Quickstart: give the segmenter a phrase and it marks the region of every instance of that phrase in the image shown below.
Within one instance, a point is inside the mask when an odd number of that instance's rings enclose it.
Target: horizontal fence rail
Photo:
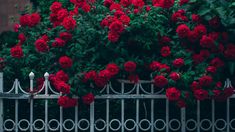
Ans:
[[[81,107],[77,106],[73,108],[65,109],[57,105],[56,102],[61,93],[58,92],[50,86],[49,76],[46,72],[44,76],[45,80],[41,89],[34,93],[28,91],[21,87],[19,79],[15,79],[12,88],[7,91],[4,91],[3,80],[3,73],[0,73],[0,132],[7,131],[21,132],[22,131],[32,132],[37,131],[50,132],[54,131],[59,132],[71,131],[72,132],[112,132],[116,131],[121,132],[160,132],[158,131],[167,132],[200,132],[204,131],[219,132],[230,132],[235,131],[235,116],[233,112],[235,109],[235,94],[224,102],[216,102],[215,100],[207,101],[196,101],[196,107],[192,109],[184,108],[179,109],[173,106],[172,103],[167,100],[165,95],[162,94],[164,89],[155,88],[151,81],[141,81],[137,84],[133,84],[128,81],[123,80],[119,80],[116,82],[107,84],[101,91],[100,95],[97,95],[94,102],[88,107]],[[29,73],[30,85],[29,90],[33,92],[34,84],[34,73]],[[226,79],[225,87],[230,87],[232,82]]]

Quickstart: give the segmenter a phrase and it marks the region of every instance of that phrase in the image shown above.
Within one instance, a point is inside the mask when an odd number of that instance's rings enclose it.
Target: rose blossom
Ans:
[[[188,36],[188,34],[190,31],[189,27],[185,24],[182,24],[178,26],[176,30],[177,33],[180,38],[184,38]]]
[[[75,28],[76,24],[76,20],[75,20],[71,17],[67,17],[63,19],[62,26],[67,30],[73,30]]]
[[[155,75],[154,82],[155,86],[159,87],[163,87],[168,84],[168,80],[163,76],[161,75],[157,75],[156,77]]]
[[[23,51],[21,47],[22,46],[15,46],[11,48],[10,53],[11,51],[11,56],[15,58],[19,58],[18,59],[23,57],[24,53],[23,55]]]
[[[125,71],[130,72],[134,72],[136,69],[136,63],[132,61],[127,61],[124,65],[124,67]]]
[[[170,75],[170,78],[175,81],[179,80],[180,78],[180,74],[176,72],[172,72]]]
[[[91,93],[89,93],[87,94],[83,96],[82,95],[82,100],[84,104],[89,105],[93,102],[94,102],[95,96]]]
[[[35,44],[35,47],[38,52],[45,52],[49,50],[49,46],[48,46],[46,41],[44,39],[40,38],[41,39],[36,40],[34,44]]]
[[[214,79],[210,76],[205,76],[207,75],[203,76],[200,78],[199,79],[199,84],[202,86],[208,86],[212,84],[213,80]]]
[[[69,78],[68,74],[66,74],[63,70],[59,70],[56,74],[57,75],[55,75],[57,79],[61,81],[68,82]]]
[[[72,67],[72,65],[73,63],[71,58],[67,56],[63,56],[59,58],[59,63],[62,68],[68,68]]]
[[[110,73],[112,77],[113,76],[114,76],[119,73],[119,68],[115,63],[111,63],[107,65],[106,68]]]
[[[201,101],[207,99],[208,97],[208,92],[207,91],[202,89],[199,89],[194,91],[194,96],[196,99]]]
[[[183,66],[184,64],[184,59],[180,58],[176,59],[173,61],[173,66],[177,68],[179,68]]]
[[[166,96],[169,101],[176,101],[180,99],[180,94],[181,96],[180,90],[179,90],[174,87],[170,87],[172,88],[167,88],[166,91]]]
[[[52,47],[61,47],[65,46],[66,42],[65,44],[65,41],[60,38],[55,38],[55,40],[52,44]]]
[[[162,47],[161,51],[161,55],[164,57],[166,57],[170,55],[171,53],[170,47],[168,46],[164,46],[166,47]]]
[[[64,108],[68,108],[73,107],[77,105],[77,99],[74,99],[67,96],[60,96],[57,103]]]

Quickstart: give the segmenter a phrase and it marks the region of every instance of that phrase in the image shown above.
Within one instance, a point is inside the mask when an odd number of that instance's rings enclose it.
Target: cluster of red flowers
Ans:
[[[26,14],[21,16],[20,19],[20,25],[24,27],[24,26],[33,27],[35,26],[40,22],[41,18],[39,14],[38,13],[34,13],[32,14]]]

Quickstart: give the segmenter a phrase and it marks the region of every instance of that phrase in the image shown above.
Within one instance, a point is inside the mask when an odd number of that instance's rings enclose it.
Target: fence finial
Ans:
[[[44,75],[44,76],[47,81],[49,77],[49,73],[47,71]]]
[[[29,76],[30,80],[33,80],[35,76],[33,72],[30,72]]]

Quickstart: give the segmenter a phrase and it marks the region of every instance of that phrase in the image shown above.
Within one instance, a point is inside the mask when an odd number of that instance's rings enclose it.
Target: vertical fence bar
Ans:
[[[60,132],[63,132],[63,109],[60,105]],[[61,92],[60,95],[62,95]]]
[[[151,132],[154,132],[154,99],[151,99]],[[154,94],[154,86],[155,85],[151,84],[151,94]]]
[[[4,111],[3,106],[3,99],[0,99],[0,131],[3,132],[3,120],[4,116],[3,118],[4,113],[3,109]],[[3,74],[4,73],[0,72],[0,93],[3,93]]]
[[[181,121],[182,125],[181,128],[181,132],[186,132],[186,108],[181,108]]]
[[[109,103],[110,105],[109,99],[106,99],[106,132],[109,132]],[[106,90],[107,94],[108,96],[109,94],[109,85],[108,85]]]
[[[75,132],[78,132],[78,105],[76,105],[75,108]]]
[[[15,101],[15,132],[18,132],[18,107],[19,103],[17,98]],[[18,79],[15,79],[15,94],[18,94],[19,84]]]
[[[136,124],[137,124],[136,128],[136,132],[139,132],[139,99],[136,99]],[[139,90],[140,84],[138,83],[137,85],[136,94],[139,95]]]
[[[215,132],[215,101],[216,100],[212,99],[212,132]]]
[[[30,132],[33,132],[33,98],[30,98]],[[29,75],[30,81],[30,91],[33,96],[33,82],[34,76],[35,76],[33,72],[32,71]]]
[[[200,102],[201,101],[197,100],[197,132],[200,132]]]
[[[95,120],[94,111],[94,102],[90,104],[90,132],[94,132],[94,118]]]
[[[48,132],[48,124],[47,126],[48,122],[48,99],[45,99],[45,125],[44,123],[45,127],[45,132]],[[45,96],[48,96],[48,85],[49,81],[48,83],[49,76],[49,73],[46,72],[44,75],[45,80],[44,83],[45,92]]]
[[[167,98],[166,101],[166,132],[169,132],[169,102]]]
[[[124,132],[124,115],[125,117],[124,112],[125,111],[124,104],[124,99],[121,99],[121,122],[122,126],[121,124],[122,128],[121,126],[121,131]],[[121,93],[124,94],[124,84],[122,81],[121,86]]]
[[[227,103],[226,107],[227,106],[226,110],[227,108],[227,114],[226,112],[227,116],[226,114],[227,118],[226,117],[227,125],[227,132],[230,132],[230,124],[231,126],[230,121],[230,99],[228,98],[226,103]]]

